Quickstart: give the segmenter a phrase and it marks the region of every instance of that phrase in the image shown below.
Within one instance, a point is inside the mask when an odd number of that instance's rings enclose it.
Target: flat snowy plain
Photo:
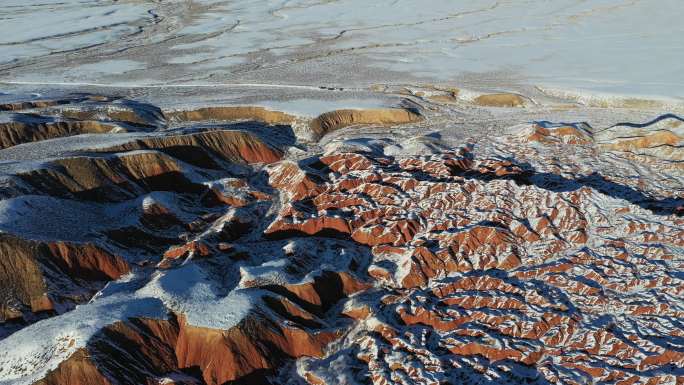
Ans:
[[[681,99],[684,79],[681,69],[684,8],[678,0],[593,0],[518,1],[486,0],[462,1],[357,0],[331,1],[292,0],[240,1],[210,0],[178,1],[91,1],[79,0],[23,1],[4,1],[0,14],[2,36],[0,40],[0,82],[89,83],[132,85],[255,83],[353,87],[385,82],[404,83],[415,81],[441,83],[456,82],[497,89],[528,85],[605,94],[624,94]]]

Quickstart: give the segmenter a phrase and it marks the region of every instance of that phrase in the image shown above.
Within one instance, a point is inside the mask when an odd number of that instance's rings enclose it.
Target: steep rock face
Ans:
[[[101,201],[122,201],[150,191],[163,191],[194,192],[204,190],[204,188],[191,182],[184,176],[181,164],[175,159],[160,152],[148,151],[102,157],[76,157],[60,159],[52,161],[50,167],[33,170],[21,173],[17,175],[36,190],[48,195],[62,197]]]
[[[201,159],[201,154],[190,152],[190,149],[200,149],[223,160],[235,162],[250,163],[272,163],[282,158],[282,152],[269,146],[254,135],[243,131],[234,131],[220,130],[184,135],[178,135],[146,138],[114,147],[98,150],[108,152],[118,152],[151,149],[164,151],[188,162],[206,168],[216,168],[215,164],[212,164],[210,159]],[[183,149],[188,156],[183,156]]]
[[[96,366],[104,376],[106,381],[123,384],[160,384],[164,378],[185,377],[179,369],[175,349],[178,339],[179,328],[175,318],[168,320],[160,320],[137,318],[122,322],[118,322],[105,328],[93,338],[86,349],[90,357],[92,364]]]
[[[310,122],[310,127],[314,134],[319,138],[328,133],[341,128],[357,124],[376,124],[385,125],[402,124],[414,122],[421,120],[421,116],[415,112],[403,109],[394,109],[343,110],[330,111],[320,115]]]
[[[205,329],[184,324],[179,335],[176,349],[180,368],[201,367],[203,380],[208,384],[222,384],[262,371],[272,372],[286,360],[303,356],[319,357],[323,355],[323,347],[335,337],[335,333],[327,332],[309,333],[305,330],[293,325],[279,324],[262,316],[257,315],[244,319],[238,326],[226,331]]]
[[[0,239],[0,272],[3,284],[2,289],[3,293],[2,306],[4,314],[0,321],[25,318],[32,319],[29,313],[36,313],[53,311],[55,303],[71,304],[86,301],[89,293],[93,293],[107,281],[114,280],[129,272],[131,267],[120,257],[113,255],[91,244],[77,244],[62,242],[43,242],[29,241],[7,234],[1,234]],[[70,282],[72,288],[64,287],[65,282]]]
[[[225,330],[190,325],[183,315],[167,320],[135,318],[107,326],[94,336],[85,348],[79,349],[36,384],[159,384],[175,378],[186,384],[204,384],[219,385],[246,378],[267,382],[267,377],[277,372],[280,365],[299,356],[321,357],[325,346],[339,336],[335,330],[321,329],[321,324],[313,321],[315,317],[286,299],[270,295],[264,298],[273,307],[278,309],[278,314],[265,310],[248,315],[232,328]]]
[[[368,289],[372,286],[367,282],[360,281],[352,274],[345,272],[324,271],[319,275],[313,277],[311,281],[299,283],[280,284],[273,282],[248,282],[243,285],[250,287],[260,287],[280,295],[305,310],[304,313],[308,312],[322,318],[326,312],[341,300]],[[292,306],[282,305],[285,306],[290,314]],[[304,318],[310,319],[312,316],[304,316]],[[299,313],[298,318],[303,316]]]
[[[279,190],[286,192],[289,198],[296,200],[300,200],[317,193],[319,186],[316,176],[305,172],[293,162],[287,161],[283,161],[268,169],[269,179],[269,184]]]
[[[65,272],[72,277],[77,277],[80,279],[96,281],[109,280],[115,280],[130,271],[128,264],[120,257],[112,255],[97,247],[91,244],[85,244],[79,245],[63,242],[52,242],[47,245],[52,256],[51,260],[57,265],[59,269]]]
[[[85,350],[79,350],[69,358],[60,364],[56,370],[52,371],[44,378],[35,383],[37,385],[59,385],[63,384],[84,385],[112,385],[108,378],[101,372],[93,362],[89,359],[88,354]]]
[[[177,214],[173,212],[173,210],[156,202],[153,202],[149,204],[143,204],[142,211],[140,218],[140,223],[145,227],[154,230],[164,230],[176,226],[184,224],[182,220],[178,218]]]
[[[113,124],[97,122],[98,121],[62,121],[27,123],[14,121],[16,122],[0,123],[0,148],[8,148],[19,144],[61,137],[90,133],[98,134],[110,132],[119,126]]]
[[[14,237],[3,235],[0,241],[0,269],[2,281],[2,312],[0,322],[21,317],[23,308],[27,308],[31,311],[35,312],[52,309],[52,304],[47,295],[47,290],[41,269],[34,255],[37,251],[35,246]]]
[[[136,318],[110,325],[101,330],[86,347],[78,349],[42,379],[36,382],[37,385],[78,384],[95,384],[99,385],[120,384],[162,384],[168,378],[178,378],[187,384],[200,384],[198,380],[179,372],[174,350],[178,336],[178,324],[173,320],[169,321],[140,318]]]

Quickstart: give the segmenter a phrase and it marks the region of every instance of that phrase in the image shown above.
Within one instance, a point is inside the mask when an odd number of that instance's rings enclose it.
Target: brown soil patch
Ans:
[[[221,107],[209,107],[185,111],[167,111],[164,113],[167,119],[181,121],[196,121],[219,120],[253,120],[269,124],[289,124],[295,121],[294,116],[278,111],[274,111],[268,110],[262,107],[248,106],[223,106]]]
[[[478,97],[474,100],[475,104],[482,106],[493,107],[520,107],[524,106],[524,99],[520,95],[508,93],[500,93],[498,94],[490,94],[482,95]]]

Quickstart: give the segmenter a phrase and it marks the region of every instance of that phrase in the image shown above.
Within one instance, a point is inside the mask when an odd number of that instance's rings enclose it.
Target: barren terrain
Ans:
[[[22,1],[8,0],[0,9],[0,76],[0,385],[183,384],[377,384],[684,384],[684,115],[681,41],[683,7],[677,1],[429,1],[422,3],[399,1]]]

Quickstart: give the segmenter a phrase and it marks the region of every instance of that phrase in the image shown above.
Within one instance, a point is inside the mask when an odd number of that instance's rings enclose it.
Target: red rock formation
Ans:
[[[155,384],[164,383],[231,384],[281,382],[335,383],[555,383],[678,384],[677,370],[684,362],[680,351],[683,285],[678,272],[684,240],[676,188],[660,188],[677,179],[643,163],[636,167],[614,167],[598,154],[597,147],[619,143],[629,151],[676,144],[672,136],[664,134],[598,142],[581,125],[535,126],[533,130],[433,154],[387,156],[374,153],[334,153],[315,159],[280,160],[284,153],[253,134],[239,131],[204,131],[181,135],[157,133],[81,156],[53,160],[18,175],[27,186],[7,194],[33,193],[106,202],[129,200],[157,189],[179,193],[172,210],[157,202],[143,206],[139,222],[97,233],[115,246],[151,254],[128,280],[111,284],[93,303],[114,292],[153,296],[168,289],[163,302],[178,318],[159,320],[130,317],[105,327],[38,383],[45,384]],[[24,320],[28,323],[87,300],[106,282],[129,272],[128,263],[94,244],[53,241],[37,242],[0,235],[0,316],[6,325]],[[247,291],[252,305],[243,317],[221,330],[201,325],[186,298],[221,296],[232,290]],[[319,135],[350,124],[393,124],[418,118],[405,110],[383,113],[339,111],[320,116],[312,125]],[[166,114],[172,121],[258,119],[272,123],[289,117],[260,109],[215,108]],[[187,289],[182,275],[169,286],[144,286],[179,265],[198,267],[206,276]],[[489,106],[522,106],[525,100],[509,95],[488,95],[474,102]],[[153,116],[124,111],[105,118],[149,125]],[[621,156],[613,153],[609,161],[629,166]],[[5,352],[0,352],[0,363],[13,362]],[[635,179],[630,172],[651,171]],[[94,109],[73,118],[86,119]],[[45,357],[52,357],[48,340]]]
[[[70,358],[59,364],[58,368],[47,374],[45,378],[35,383],[35,385],[62,385],[66,384],[73,385],[112,385],[108,378],[99,370],[94,362],[89,358],[86,350],[82,349],[74,353]]]
[[[171,320],[133,319],[108,326],[89,342],[87,347],[78,350],[37,384],[43,385],[62,384],[112,384],[116,383],[157,384],[160,379],[174,376],[194,381],[192,375],[200,383],[218,385],[249,377],[262,378],[267,373],[272,373],[285,360],[303,356],[322,357],[324,346],[338,336],[337,332],[325,330],[312,330],[291,321],[284,324],[280,318],[274,319],[267,313],[253,313],[245,318],[237,325],[227,330],[212,329],[190,325],[183,315]],[[313,319],[311,315],[291,303],[284,311],[291,320]]]
[[[301,233],[309,235],[321,235],[321,236],[333,234],[349,234],[350,230],[349,225],[346,220],[341,218],[327,217],[317,217],[308,220],[304,220],[298,223],[276,222],[267,229],[265,234],[271,237],[279,238],[286,237],[294,233]]]
[[[111,254],[91,244],[74,244],[63,242],[56,242],[47,244],[51,254],[50,260],[71,277],[76,277],[87,280],[114,280],[131,271],[128,264],[123,258]]]
[[[183,223],[171,210],[161,205],[162,204],[152,203],[154,204],[144,205],[140,219],[141,224],[148,228],[155,230],[163,230],[178,225],[182,225]]]
[[[177,259],[182,257],[186,257],[191,254],[198,257],[203,257],[208,256],[211,252],[208,246],[200,241],[192,241],[184,245],[173,247],[164,253],[164,258],[171,259]]]
[[[656,348],[644,339],[633,335],[632,339],[657,351],[646,361],[632,345],[599,327],[599,331],[582,330],[590,323],[577,308],[596,313],[619,302],[604,290],[630,291],[635,287],[651,287],[681,295],[683,288],[674,289],[668,280],[634,280],[618,285],[610,281],[624,276],[624,264],[613,265],[608,256],[625,261],[627,255],[648,253],[659,258],[672,258],[661,251],[625,250],[626,243],[612,241],[611,251],[598,246],[588,214],[595,190],[586,186],[570,192],[556,192],[531,185],[532,171],[508,159],[469,159],[469,149],[422,158],[413,157],[395,160],[358,154],[336,154],[320,158],[315,168],[328,175],[307,180],[306,187],[279,182],[277,176],[270,176],[275,186],[302,200],[296,204],[285,204],[267,231],[282,229],[315,236],[334,212],[350,226],[343,234],[358,243],[370,246],[374,260],[367,272],[381,287],[391,286],[399,294],[371,308],[350,304],[344,314],[361,321],[394,308],[402,324],[375,328],[382,338],[369,334],[356,340],[361,349],[349,365],[360,365],[377,384],[400,375],[419,381],[432,373],[450,372],[450,365],[437,361],[431,353],[437,346],[421,332],[448,335],[439,340],[439,348],[449,350],[458,363],[486,376],[492,371],[478,361],[509,368],[512,362],[535,368],[550,381],[560,381],[549,368],[559,365],[580,376],[594,376],[606,381],[628,381],[630,364],[609,371],[599,366],[606,355],[622,361],[678,365],[681,358],[670,349]],[[626,221],[625,228],[647,242],[679,244],[671,228],[658,227],[669,236],[662,237],[650,226],[640,226]],[[653,314],[680,314],[669,307],[619,305],[622,312],[632,317]],[[307,360],[307,381],[314,383],[332,381],[323,361]],[[583,132],[566,132],[562,129],[547,134],[581,146],[593,143],[588,140],[573,140],[568,135],[584,138]],[[571,252],[589,243],[601,257],[589,252]],[[314,304],[317,300],[307,291],[296,296]],[[400,350],[403,358],[393,362],[386,357]],[[531,379],[511,372],[511,382]],[[651,376],[649,382],[667,381],[667,377]],[[301,178],[303,172],[293,166],[291,174]],[[572,302],[554,294],[558,290],[572,298]],[[556,365],[547,357],[563,357]],[[630,257],[630,262],[652,263]]]
[[[549,144],[550,143],[577,144],[588,144],[593,142],[593,137],[587,132],[575,126],[563,126],[547,128],[535,124],[532,128],[532,133],[527,136],[525,140]]]
[[[51,195],[62,197],[74,197],[91,200],[119,201],[132,198],[145,192],[158,190],[165,191],[190,192],[200,192],[205,191],[206,187],[194,184],[184,177],[182,167],[175,159],[160,152],[139,152],[120,156],[98,157],[77,157],[60,159],[50,162],[51,167],[32,170],[18,174],[20,178],[40,192]]]
[[[295,163],[286,161],[280,162],[275,166],[269,169],[269,181],[270,185],[277,189],[288,193],[291,199],[296,200],[300,200],[305,198],[323,192],[318,190],[319,186],[314,178],[299,168]]]
[[[130,267],[121,257],[113,255],[94,245],[62,242],[45,242],[29,241],[7,234],[1,234],[0,239],[0,279],[3,283],[2,287],[3,303],[0,321],[21,318],[25,312],[39,313],[53,310],[53,302],[74,302],[86,301],[80,282],[89,281],[107,281],[116,279],[129,272]],[[74,286],[70,289],[55,289],[57,282],[62,283],[66,281]],[[86,288],[87,293],[92,288]]]
[[[248,317],[237,326],[227,331],[213,330],[189,325],[181,319],[181,328],[176,349],[179,368],[200,367],[204,381],[208,384],[221,384],[243,377],[261,370],[271,370],[289,357],[311,356],[320,357],[323,353],[322,347],[334,338],[336,334],[326,332],[309,335],[304,329],[286,325],[279,325],[261,317]]]
[[[207,159],[198,162],[196,152],[188,153],[187,157],[183,154],[182,149],[200,149],[220,159],[233,162],[256,163],[272,163],[279,160],[282,156],[282,152],[269,146],[253,134],[244,131],[226,130],[219,130],[192,134],[148,137],[124,144],[97,150],[104,152],[117,152],[150,149],[159,150],[198,166],[212,169],[216,166]]]

